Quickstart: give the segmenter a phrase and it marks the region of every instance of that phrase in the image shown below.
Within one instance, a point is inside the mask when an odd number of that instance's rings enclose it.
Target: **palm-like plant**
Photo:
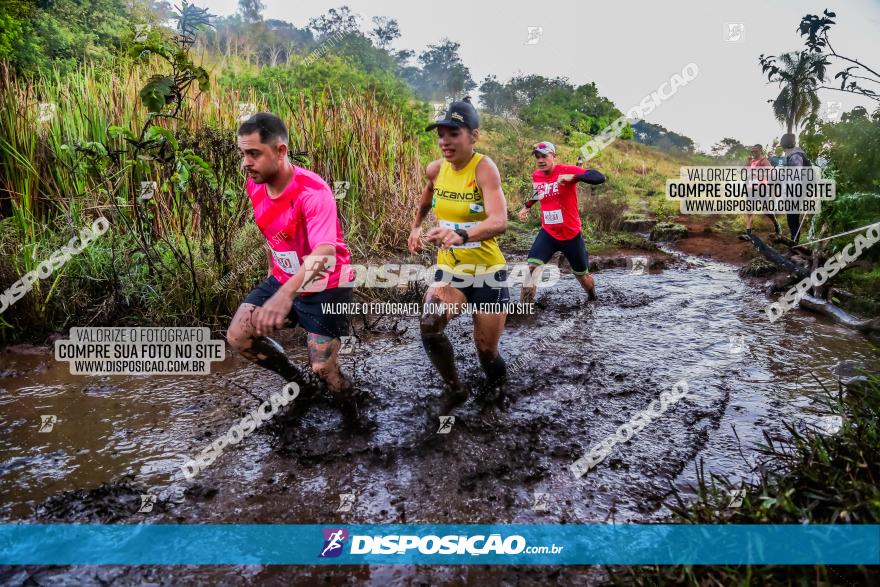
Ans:
[[[787,53],[780,56],[777,74],[777,80],[782,88],[778,96],[772,102],[775,116],[778,121],[786,125],[787,133],[791,133],[819,109],[820,103],[817,91],[824,73],[824,58],[820,55],[804,51]]]

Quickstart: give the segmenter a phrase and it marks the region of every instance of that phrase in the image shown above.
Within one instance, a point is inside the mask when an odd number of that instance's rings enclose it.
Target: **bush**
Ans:
[[[628,208],[624,197],[614,194],[607,193],[599,195],[594,193],[592,197],[587,198],[586,202],[586,212],[594,227],[601,233],[609,233],[619,230],[623,223],[624,219],[624,215]]]
[[[852,193],[838,196],[835,200],[822,203],[822,212],[814,218],[812,225],[815,229],[824,229],[822,236],[830,236],[880,221],[880,193]],[[854,234],[830,240],[828,252],[835,253],[853,240]],[[880,258],[880,248],[873,247],[864,253],[863,258],[876,260]]]

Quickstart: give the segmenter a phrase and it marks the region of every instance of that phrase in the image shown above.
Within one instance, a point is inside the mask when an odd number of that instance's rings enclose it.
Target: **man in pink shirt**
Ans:
[[[252,204],[256,223],[267,240],[267,255],[270,268],[268,277],[253,290],[239,307],[228,330],[227,339],[232,347],[250,360],[309,390],[303,374],[286,356],[281,346],[267,335],[285,326],[301,326],[308,334],[308,350],[312,370],[342,404],[346,416],[357,416],[357,408],[350,381],[342,374],[338,364],[340,337],[349,333],[349,316],[343,313],[330,313],[325,304],[351,303],[352,288],[338,286],[350,282],[348,271],[350,254],[341,231],[333,192],[322,178],[313,172],[293,165],[288,159],[288,131],[283,122],[272,113],[258,113],[242,123],[238,130],[238,146],[242,155],[242,166],[248,177],[245,187]]]

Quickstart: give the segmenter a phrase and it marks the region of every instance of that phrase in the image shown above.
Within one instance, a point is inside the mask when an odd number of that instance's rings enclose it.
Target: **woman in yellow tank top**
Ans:
[[[428,127],[429,131],[436,128],[443,159],[432,161],[426,168],[427,183],[421,194],[419,205],[408,241],[409,250],[413,253],[421,250],[421,225],[432,209],[439,224],[427,231],[426,238],[440,247],[434,279],[425,296],[425,307],[420,323],[423,344],[433,364],[445,381],[444,411],[466,400],[469,392],[460,380],[454,362],[453,347],[443,331],[449,321],[461,312],[464,304],[474,305],[474,338],[479,359],[490,387],[498,387],[504,381],[506,366],[498,351],[498,343],[507,317],[502,306],[510,301],[505,260],[494,237],[506,231],[507,210],[498,169],[491,159],[474,151],[474,145],[478,137],[479,116],[467,98],[451,104],[445,114]]]
[[[477,182],[476,171],[484,156],[474,152],[469,161],[462,169],[455,169],[449,161],[441,161],[436,178],[433,182],[432,201],[433,212],[438,221],[438,228],[470,230],[487,219],[484,197],[481,189]],[[505,260],[496,241],[495,235],[479,240],[469,237],[468,242],[441,249],[438,253],[437,264],[447,269],[454,274],[478,274],[493,273],[504,266]]]

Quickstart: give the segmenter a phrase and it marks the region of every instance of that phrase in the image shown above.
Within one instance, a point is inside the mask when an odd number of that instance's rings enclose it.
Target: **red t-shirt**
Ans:
[[[338,287],[343,269],[347,272],[350,261],[350,253],[344,240],[337,214],[337,208],[332,190],[320,176],[313,172],[290,164],[294,172],[291,180],[281,195],[274,199],[269,197],[266,184],[257,184],[249,177],[247,181],[246,190],[253,206],[255,221],[266,238],[272,253],[272,274],[282,285],[298,272],[305,257],[321,244],[333,244],[336,251],[335,265],[327,276],[309,285],[306,294]],[[345,274],[344,279],[349,280],[349,276]]]
[[[577,193],[577,181],[572,181],[561,185],[557,180],[559,175],[570,174],[582,174],[586,170],[573,165],[556,164],[548,176],[543,170],[535,170],[533,174],[533,186],[541,205],[542,219],[542,228],[557,240],[569,240],[581,233],[582,225],[578,210]]]

